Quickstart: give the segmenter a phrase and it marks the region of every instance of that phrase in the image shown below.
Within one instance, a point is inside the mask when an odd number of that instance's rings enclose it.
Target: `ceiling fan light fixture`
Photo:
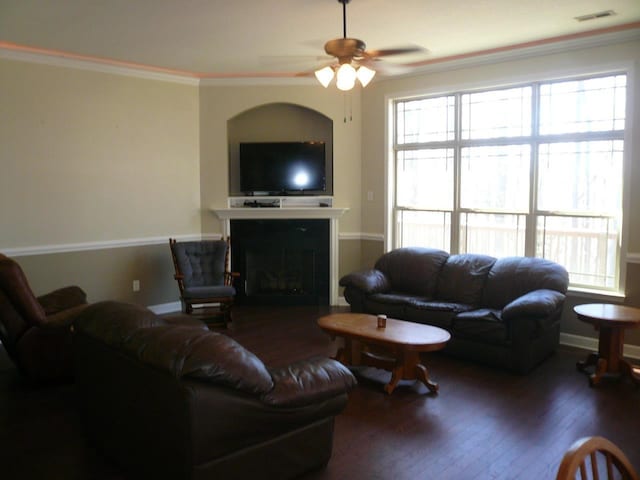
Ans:
[[[334,77],[334,72],[333,68],[329,66],[325,66],[325,67],[314,72],[317,79],[326,89]]]
[[[349,63],[343,63],[339,68],[336,74],[336,85],[338,89],[345,91],[351,90],[355,85],[356,78],[357,76],[355,68]]]
[[[373,70],[364,66],[360,66],[357,71],[357,77],[363,87],[367,86],[375,75],[377,73]]]

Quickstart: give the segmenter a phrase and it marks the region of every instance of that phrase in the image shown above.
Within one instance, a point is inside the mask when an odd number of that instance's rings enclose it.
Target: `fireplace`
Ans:
[[[253,305],[329,305],[330,281],[329,255],[330,243],[330,225],[328,219],[249,219],[235,220],[231,219],[230,225],[232,270],[240,273],[240,277],[236,283],[238,304]]]

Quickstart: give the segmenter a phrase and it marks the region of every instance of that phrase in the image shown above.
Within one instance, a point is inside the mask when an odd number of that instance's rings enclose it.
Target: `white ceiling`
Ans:
[[[61,51],[70,56],[89,57],[169,69],[214,77],[264,77],[281,74],[285,76],[312,69],[326,61],[323,46],[325,41],[342,36],[342,5],[335,0],[0,0],[0,47],[15,48],[13,44],[34,49]],[[604,29],[608,31],[622,26],[640,28],[640,0],[352,0],[347,6],[347,36],[364,40],[370,50],[417,45],[429,50],[416,55],[393,56],[394,63],[423,63],[531,42],[545,42],[551,38]],[[584,22],[577,22],[573,17],[614,9],[616,15]]]

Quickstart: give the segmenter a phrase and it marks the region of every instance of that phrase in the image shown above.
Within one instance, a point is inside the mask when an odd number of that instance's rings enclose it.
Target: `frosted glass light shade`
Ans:
[[[326,89],[333,78],[334,74],[333,70],[329,65],[323,68],[314,72],[317,79]]]
[[[364,66],[360,66],[357,71],[357,77],[363,87],[366,87],[373,78],[377,72]]]
[[[337,72],[336,77],[336,84],[337,88],[344,91],[352,89],[354,87],[356,78],[356,71],[353,66],[347,63],[341,65]]]

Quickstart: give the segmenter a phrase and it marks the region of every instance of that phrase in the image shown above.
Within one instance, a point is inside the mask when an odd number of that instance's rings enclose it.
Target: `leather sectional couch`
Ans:
[[[340,285],[344,287],[344,296],[354,312],[385,314],[389,317],[437,326],[448,330],[452,337],[444,352],[490,365],[502,367],[520,373],[526,373],[554,352],[559,342],[559,323],[569,279],[565,267],[544,259],[528,257],[509,257],[497,259],[489,256],[474,254],[451,255],[443,250],[410,247],[392,250],[378,259],[373,269],[351,273],[341,278]]]
[[[253,354],[227,336],[209,331],[204,324],[179,325],[138,306],[115,302],[100,302],[87,307],[76,320],[74,342],[77,385],[89,437],[99,451],[126,469],[134,478],[177,479],[223,478],[227,479],[262,478],[285,479],[325,465],[331,456],[334,418],[346,405],[348,392],[356,384],[353,375],[335,360],[317,357],[281,368],[269,369]]]

